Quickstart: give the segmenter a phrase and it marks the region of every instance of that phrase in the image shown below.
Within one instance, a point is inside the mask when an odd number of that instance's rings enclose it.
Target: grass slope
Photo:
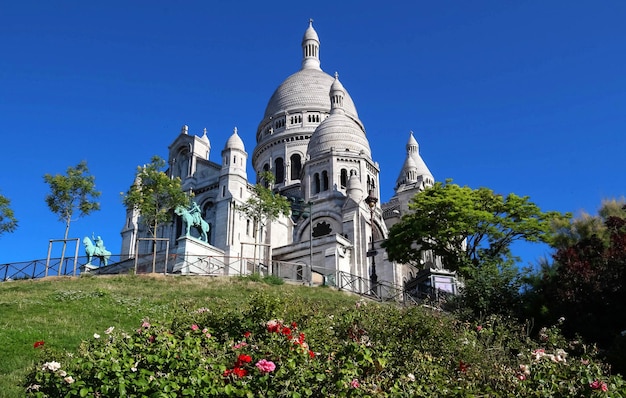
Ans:
[[[20,385],[25,374],[37,358],[37,350],[32,347],[35,342],[43,340],[48,349],[75,351],[81,342],[111,326],[124,330],[135,330],[144,318],[163,320],[168,319],[183,306],[191,304],[197,308],[222,300],[225,305],[235,306],[246,301],[253,293],[264,290],[282,294],[288,293],[318,302],[327,303],[329,308],[337,304],[357,301],[355,297],[330,291],[329,289],[311,288],[289,285],[272,286],[235,278],[177,277],[162,276],[125,276],[78,278],[52,277],[44,279],[0,283],[0,354],[0,397],[21,397],[24,393]]]

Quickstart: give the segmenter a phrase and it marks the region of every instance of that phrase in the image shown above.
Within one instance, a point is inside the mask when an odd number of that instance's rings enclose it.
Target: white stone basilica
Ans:
[[[208,244],[195,244],[191,249],[190,238],[181,237],[181,222],[180,218],[158,230],[158,237],[170,239],[170,253],[240,259],[265,264],[267,271],[279,276],[306,282],[332,281],[349,274],[354,280],[377,280],[381,284],[402,285],[420,271],[407,265],[389,262],[380,244],[388,236],[388,230],[408,209],[409,199],[434,182],[433,176],[420,156],[417,142],[411,132],[406,147],[406,159],[395,186],[395,194],[387,204],[370,199],[380,198],[378,162],[374,161],[365,130],[352,99],[337,77],[325,73],[320,66],[320,41],[311,21],[302,38],[302,68],[284,80],[272,94],[256,133],[256,145],[252,152],[251,164],[257,177],[261,171],[271,171],[275,177],[275,191],[293,200],[293,214],[268,224],[257,238],[256,220],[247,219],[236,207],[244,204],[251,195],[254,182],[248,179],[247,163],[249,155],[236,129],[226,142],[221,152],[221,164],[209,160],[211,144],[205,130],[203,136],[189,135],[187,125],[169,146],[169,175],[182,178],[183,190],[192,194],[210,228]],[[135,247],[136,238],[147,238],[148,234],[140,222],[140,215],[129,209],[122,233],[122,255],[131,258],[138,254],[151,252],[151,241],[141,241]],[[224,274],[247,273],[257,268],[237,265]],[[439,268],[425,255],[424,268]],[[193,269],[179,266],[174,271],[194,273]]]

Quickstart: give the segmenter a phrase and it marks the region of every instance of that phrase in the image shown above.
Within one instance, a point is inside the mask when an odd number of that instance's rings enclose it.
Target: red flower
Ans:
[[[305,337],[304,333],[300,333],[299,335],[298,342],[301,346],[304,343]]]
[[[249,338],[251,334],[252,333],[248,331],[244,333],[244,337],[247,338]]]
[[[266,324],[268,332],[274,332],[278,333],[279,332],[282,325],[279,321],[275,320],[270,320]]]
[[[283,335],[291,335],[291,329],[288,327],[283,327],[282,332]]]
[[[315,357],[315,353],[311,350],[309,350],[308,353],[311,358],[314,358]]]
[[[470,366],[469,364],[465,363],[464,362],[460,360],[459,363],[459,371],[463,372],[464,374],[467,371]]]
[[[232,371],[237,377],[242,378],[246,376],[248,372],[247,371],[247,370],[237,367],[234,367]]]
[[[252,360],[251,356],[244,354],[240,354],[237,359],[236,364],[235,366],[238,367],[246,363],[250,363]]]
[[[42,340],[43,341],[38,341],[34,343],[34,348],[38,348],[43,346],[44,345],[44,341]]]
[[[292,322],[291,324],[292,328],[296,329],[297,327],[297,326],[296,322]]]

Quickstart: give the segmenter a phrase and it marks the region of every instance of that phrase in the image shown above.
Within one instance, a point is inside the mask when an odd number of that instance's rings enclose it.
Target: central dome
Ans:
[[[329,93],[334,78],[321,70],[322,69],[303,69],[289,76],[275,91],[269,101],[264,114],[264,119],[278,114],[284,112],[290,112],[298,110],[316,111],[329,112],[331,107]],[[346,92],[344,100],[344,109],[347,114],[358,119],[358,115],[353,102],[349,95]]]

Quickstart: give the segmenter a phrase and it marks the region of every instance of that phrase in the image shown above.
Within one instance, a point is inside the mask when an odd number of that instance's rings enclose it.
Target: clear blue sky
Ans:
[[[43,200],[48,191],[42,175],[61,173],[85,159],[100,189],[102,210],[72,223],[70,237],[101,235],[108,249],[119,254],[125,212],[119,195],[132,183],[137,165],[149,162],[152,155],[167,156],[167,147],[186,123],[194,135],[207,128],[212,147],[210,159],[219,163],[224,144],[236,125],[250,155],[255,145],[254,135],[272,91],[301,65],[301,38],[311,17],[320,37],[322,68],[331,75],[338,70],[342,83],[352,96],[381,170],[382,201],[388,200],[405,157],[405,146],[411,129],[419,143],[421,154],[437,180],[451,178],[460,185],[489,187],[499,193],[527,195],[544,210],[595,212],[603,198],[622,197],[626,192],[626,1],[406,1],[400,2],[336,1],[299,2],[287,1],[42,1],[20,0],[0,4],[0,124],[3,154],[0,193],[8,197],[20,223],[16,232],[0,235],[0,264],[45,258],[49,239],[63,238],[64,226],[49,210]],[[524,263],[533,262],[543,249],[521,253]]]

